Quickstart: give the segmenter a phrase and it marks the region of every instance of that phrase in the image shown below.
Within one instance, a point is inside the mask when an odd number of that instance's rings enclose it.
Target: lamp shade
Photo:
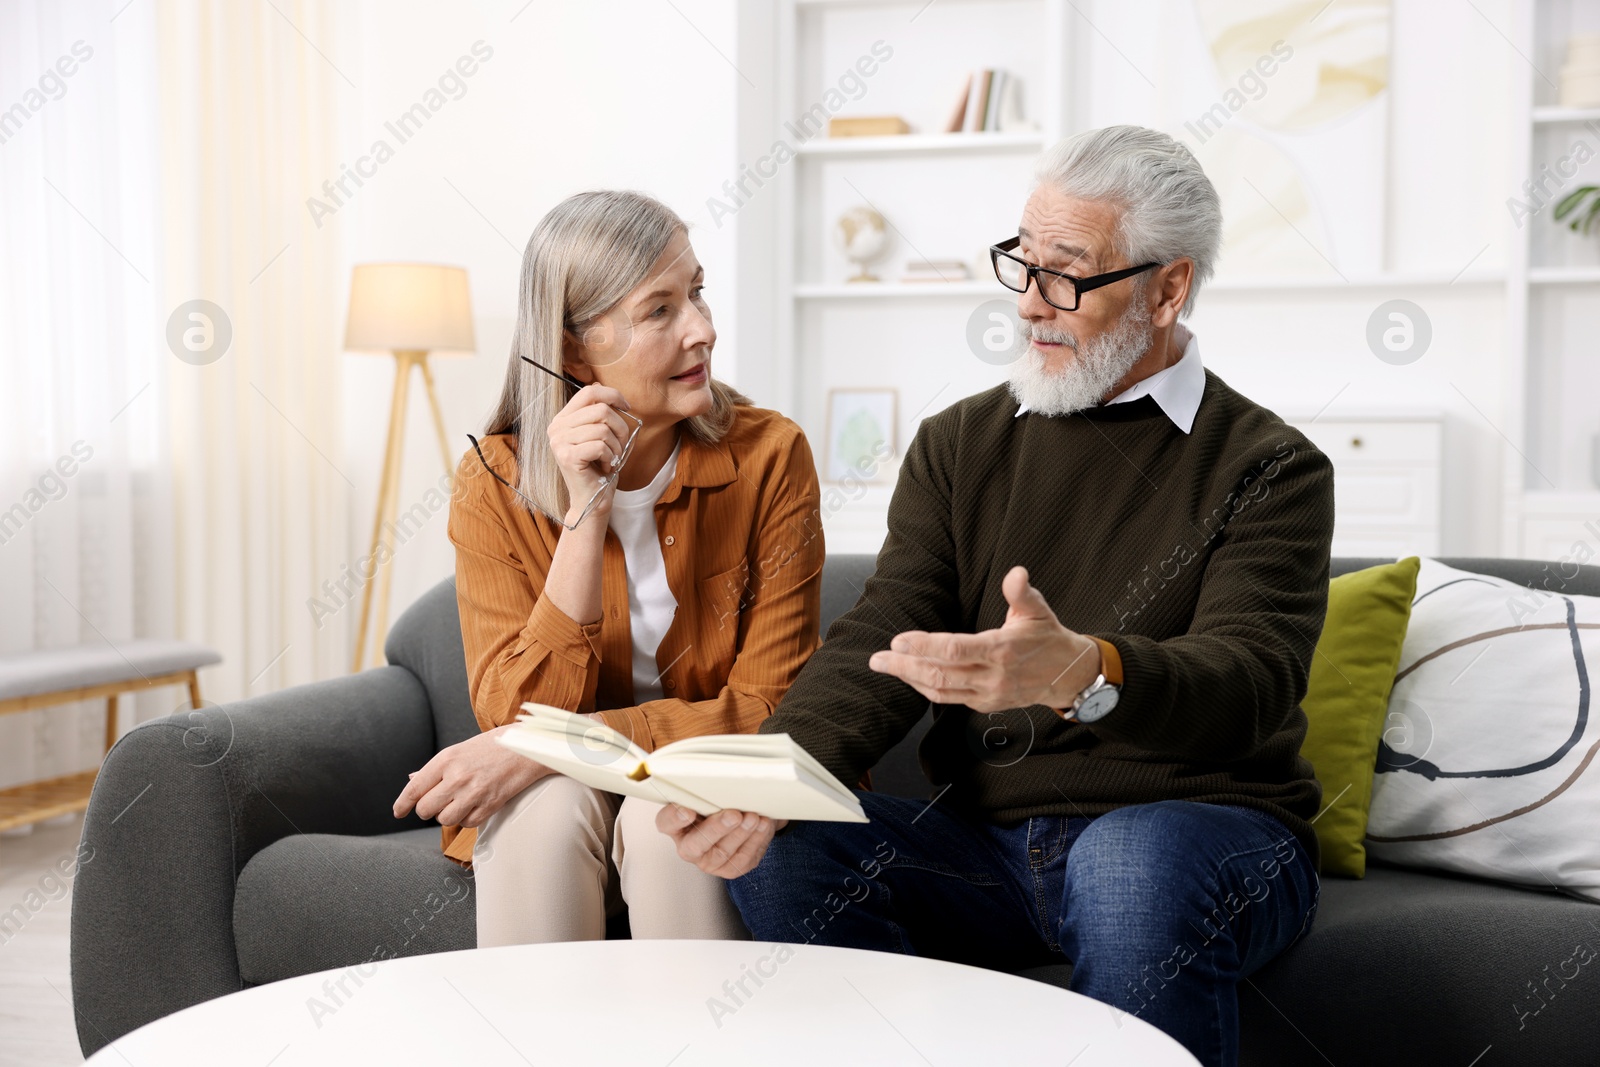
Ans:
[[[419,263],[376,263],[356,265],[353,269],[345,342],[346,350],[401,350],[450,351],[467,354],[476,350],[467,273],[462,267]]]

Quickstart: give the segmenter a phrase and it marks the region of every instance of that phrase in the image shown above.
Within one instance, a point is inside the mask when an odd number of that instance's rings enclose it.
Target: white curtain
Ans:
[[[0,71],[5,71],[0,129],[0,486],[0,654],[82,643],[112,643],[174,632],[171,471],[167,457],[165,364],[154,324],[159,282],[155,223],[154,144],[158,136],[152,21],[148,10],[130,9],[114,20],[111,5],[23,2],[0,5]],[[0,785],[59,775],[94,766],[103,750],[103,701],[0,717]],[[187,698],[174,688],[124,700],[123,723],[171,712]]]
[[[355,96],[333,42],[354,39],[330,23],[345,14],[305,3],[8,0],[0,5],[1,94],[0,152],[0,654],[170,635],[209,644],[223,653],[223,664],[200,672],[204,699],[219,703],[338,673],[348,667],[348,626],[316,627],[305,601],[345,561],[352,486],[342,472],[338,367],[345,266],[338,217],[313,224],[303,203],[338,168],[336,133]],[[0,786],[91,768],[101,755],[103,701],[0,717]],[[123,699],[122,727],[187,708],[187,695],[176,686]],[[232,340],[207,352],[168,342],[173,320],[180,330],[227,324]]]
[[[203,682],[204,700],[232,700],[348,671],[348,626],[316,623],[306,601],[348,560],[347,521],[354,488],[342,451],[339,375],[347,282],[341,213],[314,221],[305,202],[340,172],[341,130],[356,106],[356,69],[338,45],[358,39],[345,25],[351,5],[286,1],[160,0],[158,11],[162,122],[163,309],[202,299],[222,307],[232,330],[231,348],[204,367],[169,359],[178,581],[176,616],[184,637],[208,641],[226,658]]]

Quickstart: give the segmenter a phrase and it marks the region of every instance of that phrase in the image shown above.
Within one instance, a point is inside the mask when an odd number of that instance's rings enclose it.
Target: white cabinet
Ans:
[[[1600,493],[1530,493],[1526,494],[1521,526],[1520,556],[1529,559],[1555,561],[1562,564],[1600,564]],[[1571,574],[1564,567],[1562,573]]]
[[[1397,557],[1408,555],[1435,555],[1439,552],[1443,450],[1443,417],[1440,411],[1410,411],[1296,415],[1292,413],[1282,416],[1328,456],[1335,467],[1335,526],[1333,556]]]

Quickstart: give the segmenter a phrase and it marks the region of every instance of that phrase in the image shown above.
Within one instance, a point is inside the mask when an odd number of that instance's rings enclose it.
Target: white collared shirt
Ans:
[[[1196,336],[1189,330],[1189,337],[1182,355],[1176,363],[1138,382],[1106,402],[1105,406],[1134,400],[1150,394],[1171,421],[1186,434],[1190,433],[1204,390],[1205,378]],[[1020,404],[1016,416],[1028,413],[1027,404]]]

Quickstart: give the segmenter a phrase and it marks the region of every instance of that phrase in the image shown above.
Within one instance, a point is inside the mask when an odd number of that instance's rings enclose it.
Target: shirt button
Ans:
[[[669,547],[673,545],[675,540],[674,535],[667,535],[664,539],[664,544]]]
[[[620,609],[614,606],[611,612],[611,617],[614,619],[620,619]]]
[[[669,679],[665,681],[665,688],[669,690],[675,689],[675,682]]]

